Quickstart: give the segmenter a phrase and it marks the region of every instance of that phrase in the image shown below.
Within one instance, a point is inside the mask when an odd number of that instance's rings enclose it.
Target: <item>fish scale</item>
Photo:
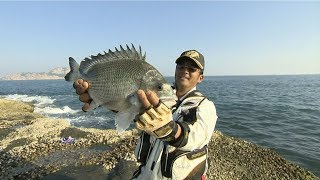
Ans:
[[[133,90],[138,90],[138,86],[131,86],[136,84],[134,80],[139,79],[134,77],[141,77],[142,72],[143,73],[142,69],[139,69],[135,68],[133,61],[129,62],[130,63],[122,61],[124,62],[121,63],[117,63],[115,64],[120,64],[119,68],[115,69],[114,64],[110,65],[108,65],[112,63],[102,65],[100,66],[97,65],[97,69],[96,70],[102,74],[96,74],[96,76],[94,77],[88,77],[90,78],[86,79],[92,83],[91,89],[97,91],[97,92],[101,91],[104,92],[102,96],[108,98],[112,100],[116,97],[123,96],[124,92],[126,96],[130,94]],[[115,86],[117,87],[115,88],[110,88],[105,86],[105,84],[109,84]],[[103,69],[111,69],[111,73],[109,70],[109,72],[103,71]],[[108,76],[108,74],[113,74],[113,76]],[[134,73],[127,73],[129,72],[136,72]],[[126,63],[126,66],[122,65]],[[105,99],[106,102],[109,99]],[[139,71],[136,70],[141,70],[139,74]]]

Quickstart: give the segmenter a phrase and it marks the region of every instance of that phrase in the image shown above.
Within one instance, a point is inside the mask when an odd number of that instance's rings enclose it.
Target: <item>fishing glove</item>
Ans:
[[[178,130],[178,126],[177,123],[172,120],[172,114],[170,109],[161,102],[155,107],[151,107],[146,111],[135,119],[136,125],[138,129],[142,130],[151,135],[155,136],[155,137],[163,140],[168,141],[174,140],[174,137]]]

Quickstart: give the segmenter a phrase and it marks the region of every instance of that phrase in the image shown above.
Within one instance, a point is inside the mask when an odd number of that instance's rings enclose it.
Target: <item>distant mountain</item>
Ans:
[[[11,74],[3,77],[0,77],[0,80],[36,80],[55,79],[63,79],[66,74],[70,71],[70,69],[66,67],[58,67],[53,69],[48,72],[39,72],[41,73],[33,72],[28,72]]]

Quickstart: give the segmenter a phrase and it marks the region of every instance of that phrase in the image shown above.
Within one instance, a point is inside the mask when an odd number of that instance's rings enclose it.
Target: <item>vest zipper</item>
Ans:
[[[166,152],[165,165],[165,173],[167,171],[167,167],[168,155],[168,146],[167,145],[165,146]]]

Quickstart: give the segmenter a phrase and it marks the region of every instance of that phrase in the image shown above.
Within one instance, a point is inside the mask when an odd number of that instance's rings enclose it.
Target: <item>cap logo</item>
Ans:
[[[199,54],[195,51],[188,51],[188,53],[187,51],[185,55],[192,58],[199,59],[200,58]]]

